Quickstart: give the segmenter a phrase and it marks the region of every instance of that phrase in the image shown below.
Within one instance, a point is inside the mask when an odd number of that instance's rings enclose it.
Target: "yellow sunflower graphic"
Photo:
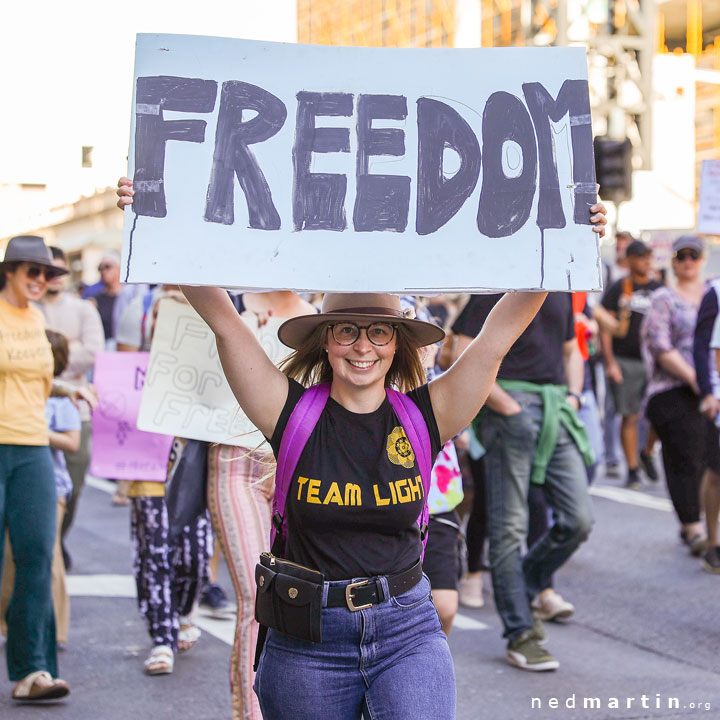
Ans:
[[[412,468],[415,463],[415,457],[409,441],[402,426],[396,426],[387,438],[387,452],[389,460],[394,464],[407,468]]]

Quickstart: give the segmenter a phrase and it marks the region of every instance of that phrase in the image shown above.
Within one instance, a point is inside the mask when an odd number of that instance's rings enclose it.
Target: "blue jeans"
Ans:
[[[533,459],[543,416],[541,395],[511,391],[512,395],[522,407],[522,412],[506,417],[488,410],[482,422],[480,440],[486,448],[486,484],[490,564],[496,605],[505,629],[504,636],[512,640],[532,626],[530,602],[539,592],[552,585],[552,576],[588,536],[593,523],[584,462],[571,437],[561,424],[557,444],[548,466],[543,488],[546,501],[553,513],[554,523],[522,558],[520,553],[528,531],[528,496]]]
[[[586,429],[595,457],[595,461],[592,466],[586,467],[586,473],[589,485],[594,481],[598,464],[602,458],[604,453],[603,431],[596,399],[592,390],[587,390],[582,392],[583,405],[578,412],[578,414]]]
[[[345,607],[322,609],[323,641],[318,644],[296,639],[273,630],[269,631],[254,684],[263,717],[270,720],[359,720],[362,714],[367,720],[450,720],[455,717],[455,682],[452,658],[431,597],[429,580],[425,575],[415,587],[370,608],[354,612]],[[386,578],[380,579],[387,594]]]

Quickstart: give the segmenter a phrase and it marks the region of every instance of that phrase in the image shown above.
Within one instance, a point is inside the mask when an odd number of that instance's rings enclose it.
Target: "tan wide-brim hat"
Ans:
[[[444,331],[434,324],[414,319],[412,311],[403,311],[399,297],[390,294],[328,293],[324,298],[320,314],[300,316],[288,320],[281,325],[278,331],[278,338],[287,346],[298,349],[316,327],[324,323],[355,322],[365,323],[384,322],[405,327],[417,348],[441,341],[445,335]]]
[[[8,243],[3,260],[0,264],[0,271],[6,270],[7,263],[20,262],[27,262],[44,267],[48,270],[46,278],[56,277],[67,274],[68,270],[53,265],[50,251],[45,244],[43,238],[39,236],[26,235],[11,238]]]

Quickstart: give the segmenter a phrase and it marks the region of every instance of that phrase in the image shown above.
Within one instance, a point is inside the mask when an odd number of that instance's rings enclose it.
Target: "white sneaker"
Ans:
[[[547,588],[540,593],[532,602],[532,607],[536,612],[538,618],[543,621],[547,621],[567,619],[573,615],[575,608],[570,602],[564,600],[561,595],[556,592],[551,588]]]
[[[482,579],[482,574],[479,572],[466,575],[460,580],[459,597],[459,601],[462,606],[470,608],[480,608],[484,606]]]

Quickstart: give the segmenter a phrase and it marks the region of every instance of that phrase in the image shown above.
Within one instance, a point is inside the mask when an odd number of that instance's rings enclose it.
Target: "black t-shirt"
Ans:
[[[575,336],[571,293],[550,293],[534,318],[503,359],[498,374],[499,379],[527,381],[542,384],[566,384],[563,349],[564,343]],[[474,337],[479,333],[491,310],[500,299],[502,294],[472,296],[452,327],[453,334]]]
[[[114,338],[113,313],[115,303],[117,299],[117,295],[110,295],[105,292],[102,292],[95,296],[98,311],[101,319],[106,340]]]
[[[627,335],[623,337],[613,337],[612,345],[614,356],[641,359],[640,338],[640,330],[643,319],[651,303],[650,294],[662,285],[656,281],[652,280],[644,284],[640,284],[633,281],[631,285],[627,283],[631,292],[629,298],[631,313]],[[602,305],[608,310],[618,313],[619,309],[620,299],[624,292],[627,278],[621,278],[609,287],[602,298]]]
[[[329,581],[398,573],[410,567],[419,559],[421,548],[417,519],[423,508],[424,494],[419,468],[401,425],[387,398],[376,411],[366,414],[353,413],[330,398],[301,455],[291,483],[285,510],[288,532],[285,553],[287,559],[321,571]],[[433,462],[440,449],[440,438],[426,385],[408,393],[425,418],[430,436]],[[281,439],[291,413],[305,390],[298,382],[290,380],[287,400],[270,441],[275,457],[279,452]]]

